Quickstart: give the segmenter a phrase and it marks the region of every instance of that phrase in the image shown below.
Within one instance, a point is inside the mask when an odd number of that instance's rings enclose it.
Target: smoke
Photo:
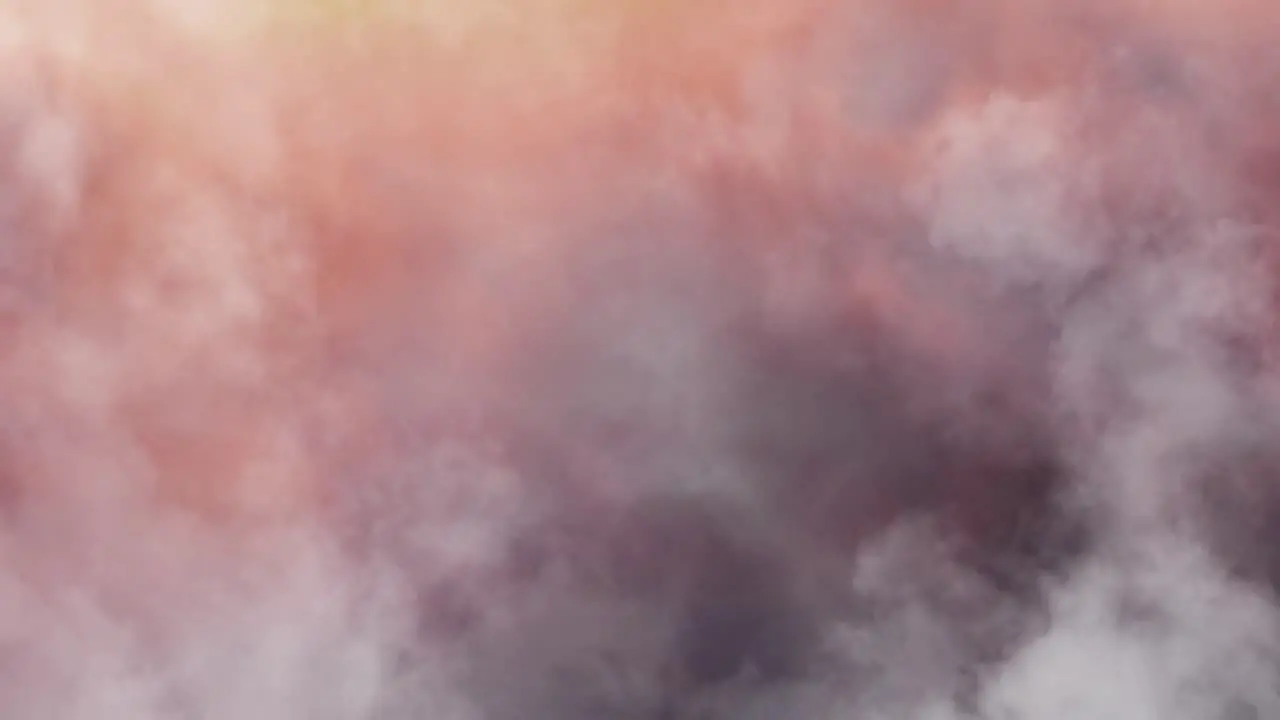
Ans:
[[[1279,15],[1266,3],[867,0],[320,2],[0,1],[0,716],[16,719],[407,720],[896,718],[1245,720],[1280,714],[1280,555],[1270,549],[1280,508],[1274,266]]]

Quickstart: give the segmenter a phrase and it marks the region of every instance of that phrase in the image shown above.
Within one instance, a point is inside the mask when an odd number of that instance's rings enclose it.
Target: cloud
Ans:
[[[1271,224],[1274,12],[1263,3],[1115,5],[831,1],[719,3],[384,3],[359,9],[290,3],[12,3],[2,9],[0,101],[0,714],[7,718],[549,718],[1218,718],[1274,715],[1277,611],[1268,522],[1277,499],[1268,439],[1275,417]]]

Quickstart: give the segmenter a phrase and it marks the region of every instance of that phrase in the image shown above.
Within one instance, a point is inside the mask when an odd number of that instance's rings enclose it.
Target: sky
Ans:
[[[1247,720],[1280,716],[1280,449],[1280,335],[1275,322],[1280,176],[1280,10],[1261,0],[685,0],[0,0],[0,718],[23,720]]]

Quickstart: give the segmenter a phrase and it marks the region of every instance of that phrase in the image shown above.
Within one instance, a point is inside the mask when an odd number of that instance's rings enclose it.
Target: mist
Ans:
[[[1280,486],[1276,191],[1280,186],[1280,13],[1264,2],[1005,0],[376,1],[0,0],[0,717],[16,720],[846,720],[1252,720],[1280,715]]]

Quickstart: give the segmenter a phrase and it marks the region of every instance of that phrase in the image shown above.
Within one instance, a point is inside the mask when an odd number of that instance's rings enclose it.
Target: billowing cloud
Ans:
[[[1280,15],[1266,3],[864,0],[273,2],[0,0],[0,716],[17,720],[754,718],[1217,719],[1275,715],[1280,565],[1270,547],[1280,502],[1273,287]]]

